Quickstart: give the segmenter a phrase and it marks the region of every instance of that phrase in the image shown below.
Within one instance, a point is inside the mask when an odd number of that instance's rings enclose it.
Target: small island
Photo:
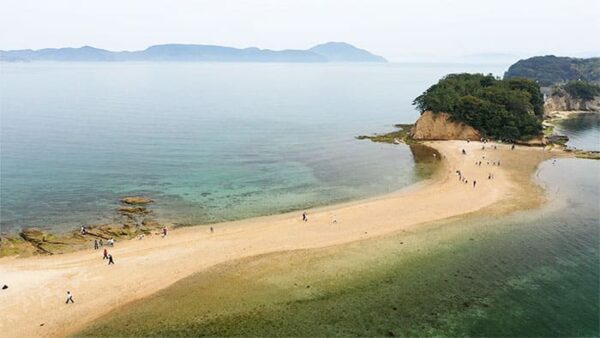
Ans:
[[[590,159],[600,159],[600,152],[596,150],[585,150],[567,147],[568,136],[556,134],[555,129],[557,123],[581,113],[600,113],[600,57],[583,59],[550,55],[533,57],[519,61],[509,67],[502,78],[495,77],[491,74],[448,74],[427,89],[412,102],[421,115],[414,124],[395,124],[396,130],[385,134],[361,135],[357,139],[368,139],[374,142],[392,143],[397,144],[404,143],[412,146],[423,141],[452,140],[491,140],[529,146],[556,147],[579,158]]]
[[[447,75],[429,88],[421,95],[416,98],[413,103],[421,113],[421,116],[411,128],[409,132],[401,135],[412,140],[446,140],[457,139],[468,140],[493,139],[513,142],[521,140],[531,141],[541,137],[544,108],[543,96],[538,85],[533,81],[521,78],[505,80],[498,79],[491,75],[462,73]],[[370,137],[374,141],[386,139],[381,137]]]

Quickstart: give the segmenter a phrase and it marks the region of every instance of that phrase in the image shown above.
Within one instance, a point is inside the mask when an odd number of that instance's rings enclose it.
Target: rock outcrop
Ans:
[[[442,140],[463,139],[478,140],[481,138],[481,134],[473,127],[461,122],[452,121],[448,113],[437,113],[435,114],[430,111],[425,111],[411,129],[410,134],[411,137],[416,140]]]
[[[596,97],[592,100],[586,100],[582,99],[574,98],[567,93],[563,92],[559,92],[552,95],[547,98],[544,105],[544,109],[546,114],[557,111],[600,111],[600,97]]]
[[[124,204],[135,205],[143,205],[153,203],[153,200],[144,197],[138,196],[131,196],[129,197],[125,197],[120,200],[120,202]]]
[[[135,214],[146,214],[150,212],[150,211],[145,208],[146,207],[136,206],[122,206],[117,209],[120,213]]]

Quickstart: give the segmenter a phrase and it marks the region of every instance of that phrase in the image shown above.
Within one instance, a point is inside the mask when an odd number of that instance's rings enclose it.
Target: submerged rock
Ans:
[[[152,203],[155,202],[151,199],[139,196],[132,196],[128,197],[123,197],[120,201],[121,203],[133,205],[143,205]]]
[[[141,206],[122,206],[118,208],[119,213],[138,214],[142,214],[149,213],[149,212],[145,207]]]

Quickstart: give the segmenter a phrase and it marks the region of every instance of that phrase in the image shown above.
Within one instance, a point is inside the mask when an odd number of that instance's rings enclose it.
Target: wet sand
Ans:
[[[492,205],[502,206],[496,212],[505,213],[520,208],[530,208],[540,205],[544,200],[542,189],[533,183],[531,178],[540,162],[558,154],[537,148],[519,147],[515,150],[506,145],[498,144],[498,149],[493,149],[493,144],[487,144],[484,151],[480,142],[443,141],[426,143],[438,150],[443,157],[443,166],[435,177],[398,192],[376,198],[316,209],[308,211],[308,222],[302,221],[300,212],[251,219],[213,225],[215,232],[211,234],[207,226],[184,228],[173,231],[165,238],[155,235],[144,239],[120,242],[108,251],[114,256],[116,264],[109,266],[102,259],[102,250],[89,250],[54,256],[0,259],[0,283],[9,285],[8,290],[0,290],[0,331],[3,336],[63,336],[76,332],[93,320],[126,303],[152,294],[187,276],[223,262],[268,253],[300,249],[322,248],[395,233],[429,222],[470,213]],[[65,305],[67,289],[74,293],[75,304]],[[460,170],[467,179],[468,183],[459,182],[455,170]],[[501,162],[500,166],[487,164],[488,160]],[[489,172],[494,175],[494,179],[488,179]],[[462,149],[466,149],[467,155],[460,154]],[[477,180],[477,186],[473,187],[472,180]]]

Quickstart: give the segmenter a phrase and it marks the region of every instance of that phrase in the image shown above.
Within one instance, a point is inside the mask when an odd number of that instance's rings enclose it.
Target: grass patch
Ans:
[[[600,152],[598,151],[576,151],[575,153],[575,157],[577,158],[586,159],[600,160]]]
[[[544,127],[543,132],[545,137],[549,137],[553,135],[554,133],[554,126],[549,124],[545,124]]]
[[[417,142],[410,136],[410,130],[413,124],[396,124],[395,127],[399,129],[389,133],[384,134],[366,135],[362,135],[355,138],[361,140],[368,139],[374,142],[384,143],[388,143],[392,144],[401,142],[407,144],[412,144]]]

